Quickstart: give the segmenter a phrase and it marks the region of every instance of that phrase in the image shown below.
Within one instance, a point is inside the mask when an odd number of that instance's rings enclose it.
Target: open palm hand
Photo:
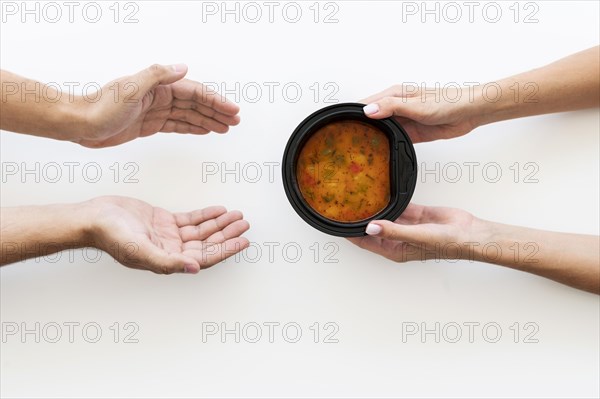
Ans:
[[[132,198],[111,196],[97,198],[90,201],[92,212],[94,245],[110,254],[118,261],[128,267],[149,270],[161,274],[169,274],[177,272],[196,273],[201,269],[209,267],[245,249],[249,244],[248,240],[240,236],[250,227],[239,211],[227,212],[224,207],[218,206],[182,213],[173,213]]]
[[[158,132],[167,132],[198,134],[205,134],[211,132],[226,133],[230,127],[238,124],[240,120],[238,115],[239,107],[200,83],[183,78],[188,71],[185,65],[169,66],[155,65],[134,75],[114,80],[103,87],[98,101],[91,104],[85,104],[85,114],[88,115],[89,124],[76,141],[83,146],[95,148],[114,146],[142,137],[150,136]]]

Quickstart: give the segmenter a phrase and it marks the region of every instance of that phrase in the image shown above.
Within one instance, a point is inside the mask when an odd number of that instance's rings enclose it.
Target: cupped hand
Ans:
[[[184,78],[188,70],[186,65],[174,65],[170,66],[154,65],[138,73],[114,80],[103,87],[96,102],[79,101],[86,123],[73,140],[84,146],[95,148],[113,146],[160,132],[203,134],[213,131],[219,133],[226,133],[230,127],[238,124],[240,120],[238,115],[239,107],[200,83]]]
[[[483,222],[467,212],[459,209],[438,207],[430,207],[414,204],[410,204],[396,221],[378,220],[369,223],[366,231],[368,236],[348,238],[351,242],[365,249],[397,262],[432,259],[472,259],[477,243],[473,241],[476,237],[482,237],[479,233],[483,228]]]
[[[223,206],[216,206],[184,213],[173,213],[133,198],[113,196],[95,198],[88,202],[91,224],[91,239],[94,246],[108,253],[125,266],[137,269],[149,270],[159,274],[184,273],[196,273],[217,263],[247,248],[250,241],[240,236],[250,228],[240,211],[227,211]]]
[[[433,94],[433,89],[423,90],[401,85],[396,85],[359,102],[366,104],[364,111],[367,116],[374,119],[393,117],[402,125],[414,143],[427,142],[442,139],[448,139],[465,135],[477,127],[473,117],[474,111],[472,93],[468,93],[466,89],[445,89]]]

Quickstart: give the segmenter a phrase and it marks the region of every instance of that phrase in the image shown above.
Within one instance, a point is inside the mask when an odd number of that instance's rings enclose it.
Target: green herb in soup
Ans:
[[[297,178],[300,190],[305,200],[316,212],[325,217],[339,222],[355,222],[367,219],[378,213],[388,205],[390,198],[390,151],[388,137],[382,132],[369,124],[350,120],[335,122],[324,126],[315,132],[306,142],[300,152],[296,167]]]

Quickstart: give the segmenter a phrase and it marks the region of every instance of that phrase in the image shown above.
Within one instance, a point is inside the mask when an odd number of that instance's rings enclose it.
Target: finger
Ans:
[[[186,79],[175,83],[172,86],[172,93],[175,98],[183,100],[190,100],[213,109],[218,112],[223,114],[233,116],[239,113],[239,107],[235,104],[219,94],[217,92],[198,82]]]
[[[219,244],[229,240],[240,236],[248,230],[250,226],[248,222],[244,220],[238,220],[229,225],[222,230],[215,233],[205,240],[204,241],[196,240],[184,242],[183,247],[184,251],[189,250],[203,250],[208,245]]]
[[[368,235],[385,239],[397,241],[401,241],[409,243],[422,244],[429,242],[431,237],[426,233],[421,225],[406,225],[398,224],[385,220],[378,220],[371,222],[367,225],[366,232]]]
[[[416,224],[420,222],[422,218],[423,214],[425,210],[425,206],[413,203],[409,203],[409,204],[399,217],[396,220],[397,223],[406,224]]]
[[[170,114],[169,119],[174,120],[185,122],[194,125],[219,133],[225,133],[229,130],[229,126],[218,121],[214,119],[208,117],[198,112],[191,109],[182,109],[175,107],[173,107]]]
[[[239,211],[231,211],[205,221],[195,226],[185,226],[180,229],[180,235],[183,242],[198,240],[202,241],[205,240],[217,232],[222,230],[233,222],[243,219],[243,214]]]
[[[198,273],[200,269],[200,265],[194,257],[187,256],[181,253],[170,253],[148,241],[148,242],[139,243],[137,251],[133,254],[129,255],[124,262],[125,265],[133,267],[146,269],[158,274],[187,273]]]
[[[375,119],[380,119],[393,116],[404,117],[411,119],[418,120],[418,116],[414,108],[409,105],[410,99],[403,97],[384,97],[384,98],[371,102],[364,107],[363,110],[366,116]]]
[[[161,132],[166,133],[194,134],[206,134],[210,133],[210,130],[187,122],[176,120],[168,119],[160,130]]]
[[[232,126],[238,125],[240,121],[239,115],[229,115],[223,114],[219,112],[212,108],[208,107],[204,105],[190,100],[186,100],[174,99],[172,104],[175,107],[182,109],[193,109],[201,114],[227,125]]]
[[[199,224],[207,220],[213,219],[218,217],[227,212],[226,208],[222,206],[212,206],[206,208],[189,212],[176,213],[174,214],[176,223],[178,227],[181,227],[190,225],[194,227]]]
[[[205,242],[202,249],[197,249],[185,250],[183,253],[188,256],[193,257],[198,263],[202,269],[207,268],[228,258],[240,252],[248,247],[250,243],[245,237],[236,237],[221,243],[209,243]]]
[[[171,84],[182,79],[187,73],[188,69],[186,65],[180,64],[167,66],[163,65],[155,64],[130,77],[136,86],[136,93],[132,95],[131,100],[138,100],[144,97],[147,92],[159,85],[164,85]]]
[[[230,239],[241,236],[244,233],[249,230],[250,226],[248,221],[242,219],[234,222],[230,224],[220,231],[218,231],[207,238],[207,242],[214,242],[219,243],[224,242]]]

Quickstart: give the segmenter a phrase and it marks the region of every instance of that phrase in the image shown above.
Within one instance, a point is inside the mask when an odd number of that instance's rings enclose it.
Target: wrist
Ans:
[[[78,142],[83,134],[87,130],[88,121],[85,101],[80,97],[72,98],[63,94],[63,96],[68,98],[62,99],[56,104],[56,109],[50,110],[48,117],[52,126],[54,126],[57,135],[56,139],[67,141]]]
[[[477,227],[474,230],[471,238],[472,244],[472,260],[506,266],[517,267],[520,259],[518,255],[520,250],[527,249],[527,243],[523,241],[519,229],[512,226],[494,222],[479,219]]]
[[[84,202],[65,205],[56,205],[54,209],[50,211],[54,213],[56,219],[56,223],[64,226],[64,230],[62,240],[78,247],[91,247],[95,246],[94,219],[93,207],[89,200]]]
[[[478,91],[477,87],[468,86],[461,88],[458,94],[460,99],[459,101],[448,103],[449,120],[458,125],[466,126],[467,130],[471,131],[482,125],[481,114],[483,110],[483,105],[477,93]]]
[[[82,247],[91,247],[95,246],[94,221],[94,217],[93,208],[88,200],[83,202],[74,204],[70,206],[70,213],[69,218],[71,225],[72,234],[80,245]]]
[[[503,80],[498,82],[492,82],[482,85],[471,87],[470,99],[472,100],[471,115],[471,119],[476,126],[480,126],[517,117],[519,112],[519,103],[515,101],[513,89],[514,81]]]
[[[479,85],[474,87],[469,87],[470,90],[469,95],[469,118],[472,124],[477,127],[491,123],[495,112],[494,103],[490,102],[490,96],[487,92],[486,86]]]
[[[495,224],[492,222],[474,217],[474,218],[470,226],[467,238],[463,243],[464,247],[463,254],[463,259],[473,261],[484,261],[485,257],[487,256],[488,244],[493,241],[493,237],[495,236]]]

